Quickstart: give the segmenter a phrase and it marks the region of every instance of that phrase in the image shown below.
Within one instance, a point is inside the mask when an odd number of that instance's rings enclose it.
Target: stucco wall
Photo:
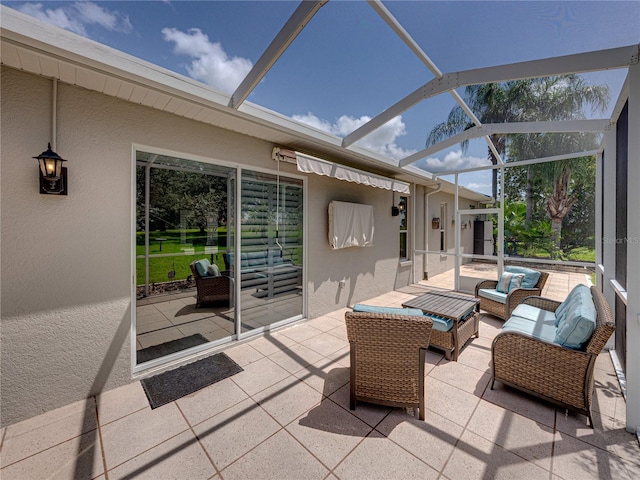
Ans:
[[[1,339],[2,425],[7,425],[131,381],[130,350],[132,271],[132,237],[131,160],[133,143],[244,165],[276,169],[270,155],[273,144],[61,83],[58,85],[56,152],[68,160],[69,196],[61,197],[38,194],[38,162],[30,158],[42,152],[51,139],[52,81],[2,66],[1,100],[2,144],[0,165],[1,181]],[[308,185],[308,312],[310,318],[392,289],[398,280],[398,217],[391,217],[392,192],[309,175]],[[328,202],[334,199],[374,205],[376,228],[375,247],[332,251],[328,244]],[[283,173],[296,171],[293,165],[282,165]],[[347,285],[341,290],[337,283],[344,279]]]

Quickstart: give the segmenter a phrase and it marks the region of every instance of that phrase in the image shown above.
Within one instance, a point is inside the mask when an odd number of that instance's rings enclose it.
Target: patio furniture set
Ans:
[[[521,267],[508,267],[498,281],[480,281],[473,297],[444,291],[432,291],[403,303],[401,308],[356,304],[351,312],[344,313],[350,347],[351,388],[350,407],[355,410],[358,400],[385,405],[418,408],[419,418],[424,419],[424,362],[427,348],[434,347],[444,351],[447,359],[457,361],[460,350],[473,337],[478,335],[478,318],[480,308],[506,321],[493,342],[491,352],[491,389],[498,382],[587,416],[592,428],[591,404],[594,386],[594,368],[596,359],[615,330],[611,309],[598,288],[578,284],[562,303],[539,296],[549,274]]]

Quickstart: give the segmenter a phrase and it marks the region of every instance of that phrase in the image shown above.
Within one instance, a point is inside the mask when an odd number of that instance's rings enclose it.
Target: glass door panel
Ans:
[[[142,152],[136,152],[136,305],[135,329],[136,363],[154,365],[169,357],[173,358],[188,351],[194,351],[212,343],[228,342],[235,333],[235,319],[233,295],[233,281],[225,270],[224,255],[227,248],[234,243],[229,241],[228,219],[233,217],[234,192],[233,185],[235,169],[185,159]],[[194,273],[191,267],[192,262],[199,262],[200,274]]]
[[[303,191],[302,180],[253,171],[243,170],[241,186],[240,237],[240,252],[238,260],[234,257],[232,262],[239,272],[235,277],[240,284],[241,332],[260,331],[280,322],[301,318],[303,311]]]

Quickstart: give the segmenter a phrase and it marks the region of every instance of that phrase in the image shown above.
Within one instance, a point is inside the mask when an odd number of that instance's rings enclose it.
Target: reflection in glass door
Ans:
[[[236,259],[234,255],[227,259],[227,268],[239,268],[239,274],[234,276],[240,287],[241,332],[260,331],[280,322],[301,318],[303,311],[303,189],[302,180],[253,171],[243,170],[241,185],[240,240],[240,258]]]
[[[136,271],[135,364],[152,366],[186,353],[198,351],[214,344],[230,341],[236,331],[233,291],[233,280],[225,268],[224,257],[227,248],[233,245],[228,220],[233,217],[235,168],[138,151],[136,155]]]

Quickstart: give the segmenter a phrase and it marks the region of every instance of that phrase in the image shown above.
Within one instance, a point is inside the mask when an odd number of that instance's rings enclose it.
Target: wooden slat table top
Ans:
[[[429,292],[403,303],[402,306],[408,308],[416,308],[420,309],[424,312],[458,321],[468,315],[476,306],[480,302],[476,298],[445,292]]]

